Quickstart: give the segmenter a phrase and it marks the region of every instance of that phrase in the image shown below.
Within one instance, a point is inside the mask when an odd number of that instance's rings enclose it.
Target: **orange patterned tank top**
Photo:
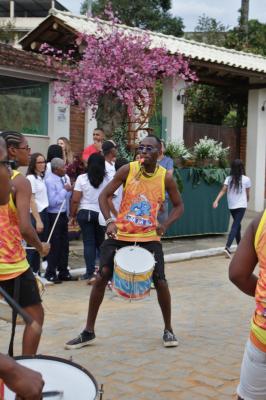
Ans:
[[[17,212],[11,193],[10,195],[10,199],[7,205],[0,206],[0,280],[6,279],[10,275],[19,273],[25,271],[28,267],[25,250],[22,246],[22,237],[19,228],[18,221]],[[13,179],[20,173],[17,171],[13,171],[13,175],[11,179]]]
[[[252,320],[251,325],[251,339],[255,345],[261,349],[261,350],[266,352],[266,210],[264,213],[259,224],[255,237],[255,248],[257,255],[259,263],[259,275],[257,283],[255,295],[256,307]]]
[[[117,235],[118,240],[141,242],[159,240],[160,238],[156,232],[158,211],[165,198],[165,181],[166,169],[160,166],[158,166],[153,176],[147,177],[141,173],[141,166],[139,162],[136,162],[131,162],[129,172],[124,189],[123,196],[116,222],[118,230]]]

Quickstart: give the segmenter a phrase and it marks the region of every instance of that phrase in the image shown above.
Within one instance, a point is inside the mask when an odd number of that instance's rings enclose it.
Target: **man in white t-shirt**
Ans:
[[[111,140],[108,140],[103,143],[102,148],[102,152],[104,156],[105,160],[105,164],[106,174],[108,181],[112,180],[116,172],[115,167],[115,162],[117,154],[117,148],[115,143]]]
[[[237,159],[232,162],[230,176],[226,177],[224,184],[222,188],[217,197],[213,203],[213,208],[217,208],[219,201],[226,192],[227,194],[228,207],[233,219],[233,223],[230,230],[224,251],[227,257],[227,258],[231,258],[231,253],[230,248],[235,238],[238,245],[241,239],[241,222],[244,216],[247,206],[249,199],[249,193],[251,185],[250,178],[245,175],[244,165],[241,160]]]

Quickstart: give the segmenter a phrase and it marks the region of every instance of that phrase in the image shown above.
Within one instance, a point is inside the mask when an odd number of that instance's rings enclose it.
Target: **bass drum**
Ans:
[[[96,400],[99,392],[97,383],[93,376],[84,368],[70,361],[61,358],[49,356],[33,356],[31,357],[25,356],[14,357],[18,363],[24,366],[41,373],[45,384],[43,390],[43,399],[48,398],[52,400]],[[15,400],[16,395],[6,387],[4,387],[4,400]]]

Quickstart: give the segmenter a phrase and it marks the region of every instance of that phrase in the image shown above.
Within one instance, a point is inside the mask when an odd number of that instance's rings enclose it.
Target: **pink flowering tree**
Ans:
[[[61,62],[58,74],[58,83],[55,90],[55,96],[64,96],[66,103],[71,104],[79,104],[81,108],[90,107],[94,116],[99,105],[104,103],[104,99],[108,99],[108,104],[119,104],[121,109],[127,117],[127,122],[143,126],[148,120],[153,110],[155,97],[155,89],[156,81],[172,77],[176,81],[180,78],[186,81],[192,81],[196,79],[195,75],[191,70],[188,62],[179,54],[172,55],[163,47],[152,47],[152,40],[148,33],[126,30],[119,25],[117,18],[113,16],[112,12],[109,8],[110,22],[95,20],[97,27],[95,34],[79,34],[76,39],[76,47],[64,54],[61,50],[52,49],[47,44],[42,45],[41,51],[48,56],[48,63]],[[111,107],[105,107],[113,112]]]

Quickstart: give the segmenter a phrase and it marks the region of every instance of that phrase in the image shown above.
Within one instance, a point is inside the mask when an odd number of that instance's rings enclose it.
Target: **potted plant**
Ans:
[[[189,159],[193,156],[191,154],[185,146],[183,141],[179,141],[181,142],[169,142],[166,147],[165,155],[172,158],[173,159],[176,166],[179,167],[183,165],[184,161]]]
[[[194,146],[193,151],[196,161],[197,166],[201,166],[202,167],[212,165],[217,165],[218,162],[217,149],[218,142],[213,139],[207,138],[206,136],[203,138],[199,139],[199,140]]]

